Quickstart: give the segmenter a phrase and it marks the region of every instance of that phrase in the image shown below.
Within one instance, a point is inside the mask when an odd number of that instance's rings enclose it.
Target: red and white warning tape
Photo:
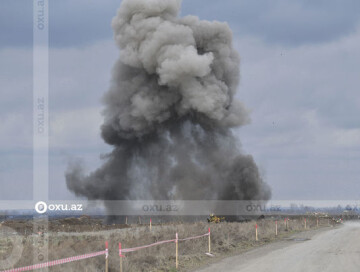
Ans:
[[[209,236],[210,234],[210,232],[207,233],[202,235],[186,238],[182,239],[178,239],[178,241],[184,241],[196,239],[203,237]]]
[[[172,240],[168,240],[162,241],[147,245],[143,246],[142,246],[131,248],[122,249],[121,251],[122,253],[131,252],[137,251],[143,249],[155,246],[167,243],[175,242],[176,240],[174,239]]]
[[[180,239],[177,238],[177,239],[161,241],[152,244],[136,247],[132,248],[128,248],[122,249],[121,246],[121,242],[119,245],[119,254],[122,258],[123,257],[122,253],[132,252],[147,248],[163,244],[170,243],[178,241],[184,241],[201,238],[202,237],[209,236],[210,234],[210,232],[207,233],[202,235]]]
[[[27,271],[49,267],[62,264],[69,263],[75,261],[86,259],[107,254],[106,250],[98,252],[71,257],[58,260],[33,265],[19,268],[14,268],[9,270],[1,271],[2,272],[14,272]]]
[[[44,268],[62,264],[69,263],[75,261],[86,259],[98,256],[105,255],[105,258],[108,258],[109,254],[108,249],[108,243],[106,240],[106,249],[103,251],[76,256],[62,259],[33,265],[19,268],[15,268],[7,270],[1,271],[0,272],[14,272],[27,271]],[[132,252],[151,247],[173,242],[184,241],[201,238],[210,235],[210,228],[208,233],[202,235],[180,239],[176,238],[176,239],[161,241],[147,245],[131,248],[121,249],[121,242],[119,245],[119,253],[120,257],[124,257],[122,253]]]

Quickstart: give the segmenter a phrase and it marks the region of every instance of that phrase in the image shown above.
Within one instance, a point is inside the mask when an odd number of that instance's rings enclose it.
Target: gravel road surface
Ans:
[[[356,272],[360,271],[360,223],[349,222],[342,225],[342,226],[321,231],[310,231],[298,234],[287,240],[261,247],[240,255],[228,258],[197,271],[200,272],[217,272],[222,271],[233,272],[237,271],[246,272],[277,272],[282,271],[301,272],[338,271]]]

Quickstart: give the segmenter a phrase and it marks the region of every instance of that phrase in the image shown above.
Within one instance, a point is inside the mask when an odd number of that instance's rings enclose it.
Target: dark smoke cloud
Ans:
[[[253,158],[240,152],[231,129],[246,124],[249,120],[247,111],[243,105],[234,98],[239,80],[239,56],[232,46],[232,34],[227,23],[202,21],[193,16],[179,18],[180,0],[123,0],[120,8],[112,23],[115,40],[120,49],[121,55],[114,68],[111,88],[105,95],[104,123],[101,128],[102,136],[107,143],[114,146],[113,152],[105,156],[103,166],[87,176],[83,172],[80,164],[71,164],[66,174],[67,187],[76,194],[93,200],[97,199],[106,200],[149,199],[166,200],[170,199],[199,200],[217,199],[226,200],[266,200],[270,198],[270,188],[263,182]]]

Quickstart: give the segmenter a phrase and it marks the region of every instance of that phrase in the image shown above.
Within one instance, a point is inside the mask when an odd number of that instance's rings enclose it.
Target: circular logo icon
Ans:
[[[46,203],[42,201],[38,202],[37,202],[35,206],[35,208],[36,212],[40,214],[44,214],[47,210],[47,208],[48,208]]]

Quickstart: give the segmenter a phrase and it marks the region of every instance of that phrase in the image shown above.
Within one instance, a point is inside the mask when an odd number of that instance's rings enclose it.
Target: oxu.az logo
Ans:
[[[35,206],[35,209],[37,213],[42,214],[46,213],[48,211],[83,211],[83,204],[49,204],[49,205],[43,201],[39,201],[41,202],[37,202]]]

